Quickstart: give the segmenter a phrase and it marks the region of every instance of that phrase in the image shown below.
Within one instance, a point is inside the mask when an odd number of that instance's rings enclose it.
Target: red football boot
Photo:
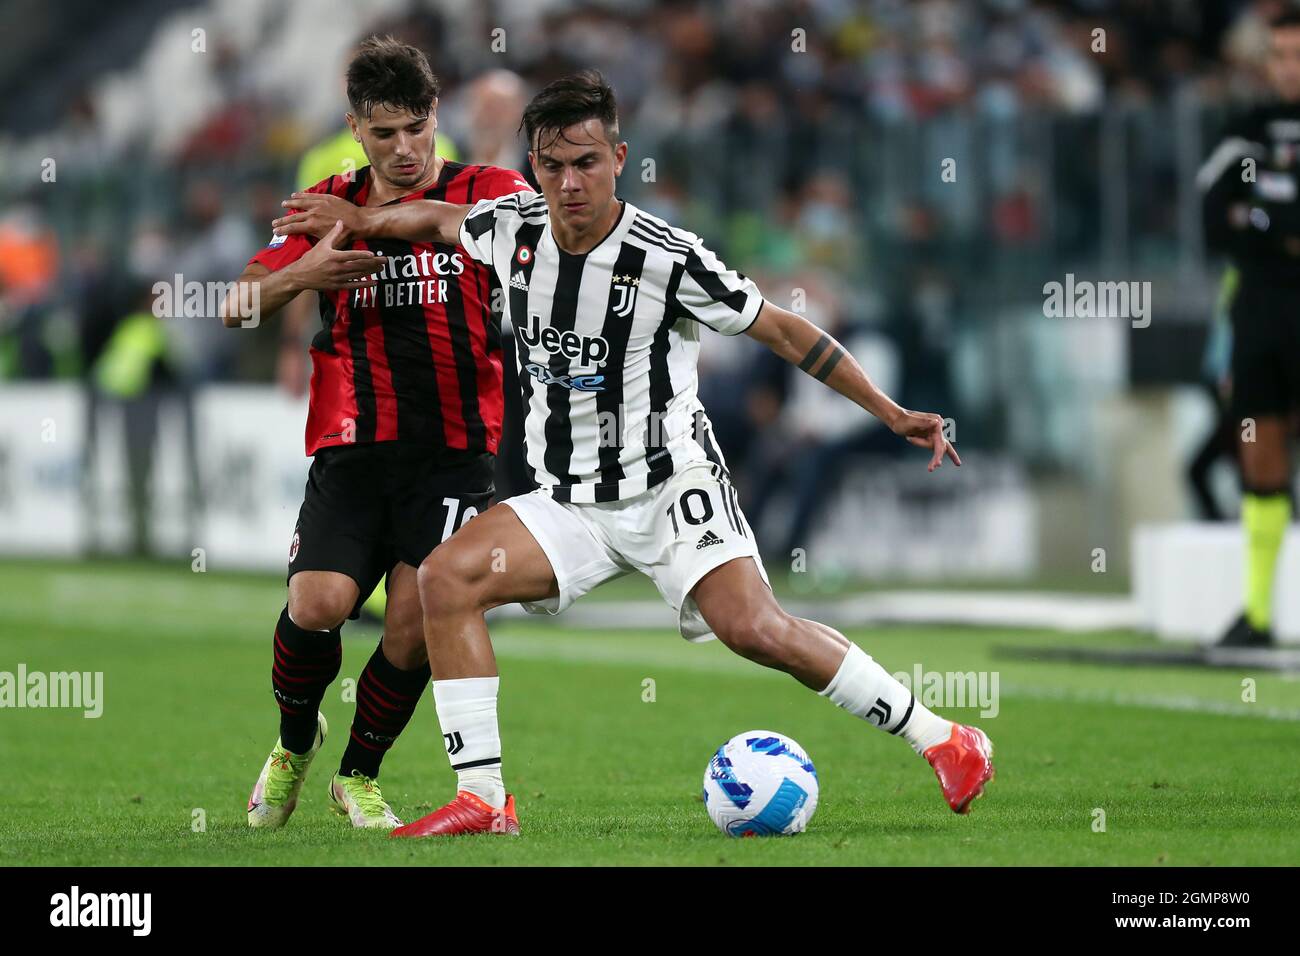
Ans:
[[[483,833],[499,833],[518,836],[520,832],[513,795],[507,794],[505,808],[494,808],[476,795],[462,790],[449,804],[413,822],[389,831],[392,837],[448,836]]]
[[[985,786],[995,776],[992,761],[993,747],[988,737],[977,728],[955,723],[949,740],[931,747],[924,752],[924,756],[936,772],[946,801],[953,811],[959,814],[967,813],[972,802],[983,794]]]

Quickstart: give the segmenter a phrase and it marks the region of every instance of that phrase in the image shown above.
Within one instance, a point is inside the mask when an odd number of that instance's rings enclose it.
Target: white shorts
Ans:
[[[530,613],[557,614],[604,582],[636,570],[651,578],[667,603],[677,612],[679,630],[686,641],[701,642],[715,637],[689,594],[704,574],[735,558],[752,557],[765,583],[769,583],[751,531],[740,510],[735,491],[719,469],[707,461],[691,465],[642,494],[621,501],[602,503],[559,503],[544,489],[505,500],[545,552],[558,582],[559,597],[522,605]]]

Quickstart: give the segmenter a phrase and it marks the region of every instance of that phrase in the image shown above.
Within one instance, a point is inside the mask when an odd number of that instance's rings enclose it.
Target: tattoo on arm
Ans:
[[[831,353],[826,360],[815,374],[816,378],[823,383],[827,380],[838,363],[845,353],[842,347],[836,345]]]
[[[823,333],[798,366],[801,371],[811,374],[820,381],[825,382],[844,354],[843,348],[833,342],[830,336]],[[816,373],[812,373],[813,368],[829,347],[831,351]]]
[[[798,367],[802,372],[809,373],[814,365],[831,342],[830,338],[827,334],[823,333],[818,340],[805,356]]]

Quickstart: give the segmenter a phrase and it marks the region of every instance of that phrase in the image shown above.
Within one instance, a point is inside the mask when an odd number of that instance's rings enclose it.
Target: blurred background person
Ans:
[[[1242,524],[1246,540],[1244,578],[1245,610],[1219,642],[1229,646],[1266,646],[1273,641],[1271,629],[1276,567],[1287,525],[1291,522],[1291,419],[1300,408],[1300,12],[1286,12],[1268,22],[1267,70],[1273,99],[1232,122],[1197,175],[1204,192],[1204,215],[1207,244],[1231,257],[1238,279],[1232,302],[1232,415],[1240,427],[1239,450],[1243,485]]]

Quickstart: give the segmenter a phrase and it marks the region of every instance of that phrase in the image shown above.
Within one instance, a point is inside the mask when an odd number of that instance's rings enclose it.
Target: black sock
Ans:
[[[381,640],[357,682],[356,711],[350,735],[339,769],[340,776],[350,776],[354,770],[373,778],[378,777],[381,762],[414,713],[423,692],[432,677],[427,663],[413,670],[404,671],[389,662],[383,653]]]
[[[281,712],[280,736],[282,745],[291,753],[302,754],[312,747],[317,729],[317,716],[321,702],[329,686],[339,673],[342,656],[340,630],[336,628],[327,632],[304,630],[291,621],[286,607],[281,613],[275,633],[272,679],[274,693]]]

